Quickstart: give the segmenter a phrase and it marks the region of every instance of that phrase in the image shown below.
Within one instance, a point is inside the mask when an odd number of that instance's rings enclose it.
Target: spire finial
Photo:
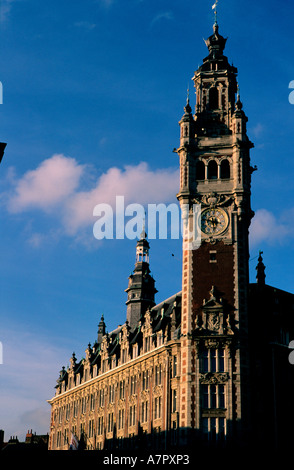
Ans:
[[[145,211],[144,216],[142,223],[142,231],[140,237],[141,240],[146,239],[147,235],[145,229],[145,225],[146,213]]]
[[[214,13],[215,19],[214,26],[215,28],[218,24],[217,21],[217,10],[218,0],[216,0],[213,6],[212,7],[213,11],[214,9]]]
[[[256,268],[257,272],[256,279],[258,284],[261,285],[265,285],[265,276],[266,278],[265,271],[265,265],[264,265],[262,256],[261,256],[263,253],[264,252],[259,250],[258,264],[257,264]]]
[[[188,85],[187,92],[187,96],[186,105],[184,107],[185,115],[190,115],[192,111],[192,109],[190,105],[189,99],[190,95],[190,91],[189,84]]]
[[[241,101],[240,98],[240,89],[238,81],[237,82],[237,97],[235,105],[236,110],[241,110],[243,106]]]

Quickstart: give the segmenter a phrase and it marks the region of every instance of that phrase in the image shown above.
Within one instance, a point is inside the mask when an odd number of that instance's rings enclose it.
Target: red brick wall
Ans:
[[[203,299],[208,300],[210,297],[209,292],[213,284],[231,312],[234,308],[234,258],[233,245],[226,245],[221,241],[214,244],[204,242],[198,249],[193,251],[192,258],[192,316],[195,321],[195,316],[199,313],[203,303]],[[216,250],[216,262],[210,262],[210,250]]]

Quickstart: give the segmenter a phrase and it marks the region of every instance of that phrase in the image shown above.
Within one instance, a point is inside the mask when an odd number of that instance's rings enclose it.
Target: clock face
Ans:
[[[201,215],[200,224],[201,222],[201,231],[206,234],[209,235],[219,234],[223,232],[226,228],[228,224],[228,217],[225,211],[221,209],[215,208],[210,208],[204,210]]]

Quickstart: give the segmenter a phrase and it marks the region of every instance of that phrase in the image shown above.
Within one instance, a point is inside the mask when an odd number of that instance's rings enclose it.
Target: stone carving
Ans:
[[[218,314],[216,313],[211,313],[213,314],[209,314],[207,320],[207,327],[209,330],[218,332],[220,327],[220,319]]]
[[[218,372],[215,373],[209,372],[208,373],[204,373],[200,374],[200,383],[203,384],[222,384],[226,383],[229,379],[229,374],[225,372],[224,373]]]
[[[233,335],[234,333],[231,322],[230,316],[226,313],[224,311],[223,299],[218,295],[217,290],[214,285],[209,292],[210,296],[209,300],[203,299],[202,314],[198,314],[195,319],[195,326],[194,335]]]
[[[212,192],[207,195],[199,196],[201,197],[197,197],[192,201],[196,203],[201,203],[202,206],[213,207],[218,206],[222,206],[231,201],[232,197],[233,196],[227,196],[213,192]]]

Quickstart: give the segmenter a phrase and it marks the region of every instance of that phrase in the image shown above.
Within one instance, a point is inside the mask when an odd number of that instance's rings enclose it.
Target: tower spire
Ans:
[[[189,105],[190,92],[190,88],[188,83],[187,92],[187,100],[186,104]]]
[[[127,308],[127,320],[131,330],[135,329],[148,308],[155,306],[154,296],[157,291],[155,288],[155,282],[150,273],[149,264],[149,244],[145,237],[147,237],[143,226],[144,237],[137,241],[136,250],[136,260],[134,272],[129,277],[128,288],[124,290],[129,295],[126,302]]]
[[[214,9],[214,17],[215,19],[214,23],[214,27],[216,27],[218,25],[217,20],[217,10],[218,0],[216,0],[213,6],[212,7],[213,11]]]
[[[140,240],[143,240],[147,238],[147,234],[145,230],[145,220],[146,214],[145,212],[142,224],[142,231],[140,235]]]

